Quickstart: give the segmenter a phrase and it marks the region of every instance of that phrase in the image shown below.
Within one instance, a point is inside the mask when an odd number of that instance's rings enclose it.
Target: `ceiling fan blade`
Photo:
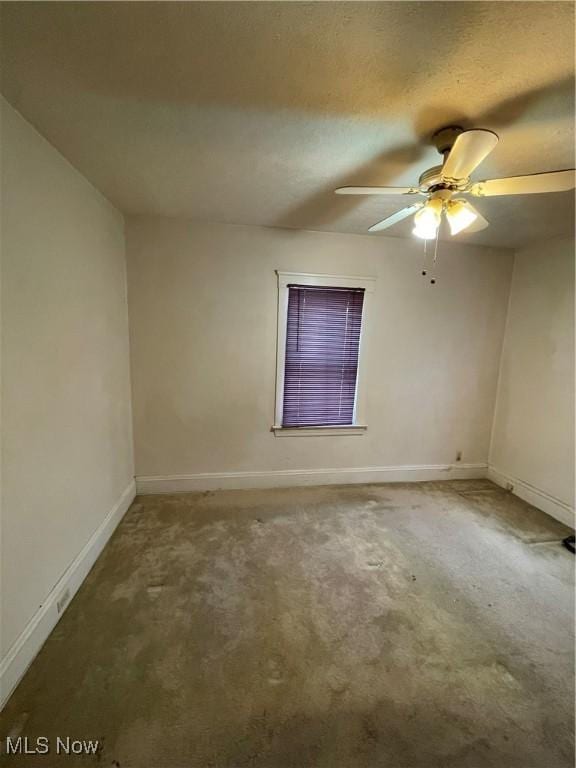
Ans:
[[[470,194],[480,197],[489,196],[546,193],[567,191],[574,188],[576,183],[576,174],[574,169],[565,170],[481,181],[474,184],[469,190]]]
[[[497,135],[491,131],[482,129],[475,129],[462,132],[456,139],[444,163],[442,170],[442,176],[448,179],[467,179],[475,169],[497,145],[499,139]]]
[[[335,190],[335,194],[346,195],[400,195],[417,194],[420,189],[413,187],[342,187]]]
[[[372,226],[367,230],[370,232],[377,232],[386,229],[413,214],[418,210],[423,207],[424,203],[417,203],[417,204],[404,208]]]

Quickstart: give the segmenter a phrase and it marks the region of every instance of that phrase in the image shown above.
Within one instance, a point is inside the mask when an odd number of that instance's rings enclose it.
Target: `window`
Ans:
[[[279,283],[278,373],[275,434],[279,435],[296,434],[362,434],[366,427],[359,420],[360,405],[359,368],[368,294],[373,290],[373,279],[284,273],[278,273]]]
[[[286,336],[282,427],[338,425],[353,425],[354,418],[357,372],[364,289],[354,289],[307,286],[288,284],[287,332]]]

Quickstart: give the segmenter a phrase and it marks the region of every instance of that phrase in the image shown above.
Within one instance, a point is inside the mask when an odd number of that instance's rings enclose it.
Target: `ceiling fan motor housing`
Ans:
[[[469,184],[469,179],[448,179],[442,174],[443,166],[439,165],[431,168],[422,173],[419,179],[419,191],[427,195],[431,193],[444,190],[451,193],[466,190]]]
[[[420,176],[419,183],[419,188],[422,193],[429,194],[441,190],[445,190],[449,192],[458,192],[466,190],[469,185],[469,178],[457,179],[448,178],[443,175],[443,164],[429,169]],[[448,126],[436,132],[432,137],[432,142],[436,147],[439,153],[443,155],[445,161],[456,140],[465,130],[459,126]],[[444,199],[448,199],[450,195],[446,194]]]

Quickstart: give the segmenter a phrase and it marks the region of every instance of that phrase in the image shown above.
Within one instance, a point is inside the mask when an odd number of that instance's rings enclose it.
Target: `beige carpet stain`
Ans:
[[[26,712],[25,735],[67,736],[102,739],[98,758],[37,757],[37,766],[82,765],[211,768],[569,768],[573,767],[573,557],[558,544],[568,529],[486,481],[350,486],[137,497],[123,522],[0,718],[2,735]],[[30,765],[30,759],[6,758],[6,765]]]

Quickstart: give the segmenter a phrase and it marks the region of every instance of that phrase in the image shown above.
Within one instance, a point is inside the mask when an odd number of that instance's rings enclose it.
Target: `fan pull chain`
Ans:
[[[422,276],[426,276],[427,274],[427,241],[426,239],[422,242],[424,242],[423,260],[422,269],[422,273],[421,271]]]
[[[436,281],[436,266],[438,251],[438,246],[440,226],[438,226],[436,233],[434,253],[432,266],[430,283],[435,285]]]

